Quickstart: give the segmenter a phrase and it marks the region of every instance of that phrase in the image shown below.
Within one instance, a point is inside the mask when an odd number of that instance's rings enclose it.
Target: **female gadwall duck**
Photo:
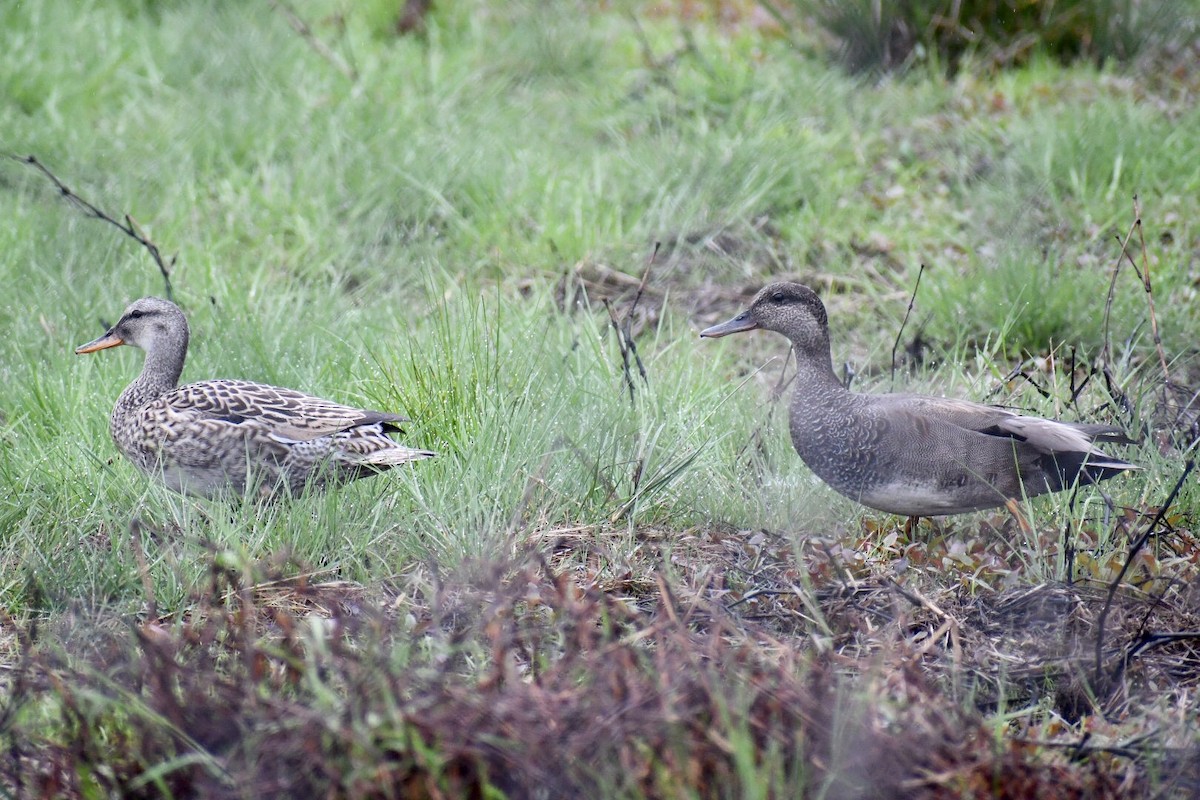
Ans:
[[[794,344],[797,364],[796,388],[790,411],[790,431],[795,449],[813,472],[841,494],[877,510],[916,517],[955,514],[1005,505],[1010,500],[1064,490],[1078,481],[1094,484],[1137,466],[1099,451],[1093,442],[1133,443],[1119,427],[1063,422],[1018,414],[999,408],[961,400],[906,394],[859,394],[846,390],[833,371],[826,310],[816,294],[805,285],[778,282],[761,289],[745,313],[701,332],[702,337],[718,337],[761,328],[783,334]]]
[[[173,491],[209,497],[228,491],[241,495],[253,486],[265,498],[284,490],[296,494],[305,487],[352,480],[435,455],[431,452],[403,447],[386,434],[399,432],[403,416],[345,406],[285,388],[238,380],[210,380],[178,387],[190,336],[186,318],[176,304],[151,296],[133,302],[105,335],[76,349],[77,355],[128,344],[146,351],[143,371],[118,398],[110,420],[111,433],[120,451],[145,473],[161,478]]]

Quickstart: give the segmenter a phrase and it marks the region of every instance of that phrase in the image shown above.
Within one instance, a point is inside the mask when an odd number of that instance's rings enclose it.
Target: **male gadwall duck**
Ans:
[[[1067,489],[1077,482],[1096,483],[1137,466],[1099,451],[1094,442],[1133,443],[1118,426],[1054,421],[962,400],[907,394],[861,394],[846,390],[833,371],[826,309],[810,288],[796,283],[774,283],[760,290],[745,313],[702,331],[701,337],[716,337],[757,329],[776,331],[794,344],[798,373],[789,417],[793,446],[811,470],[839,493],[874,509],[912,517],[954,514],[1006,505],[1011,500]]]
[[[403,416],[341,405],[293,390],[242,380],[210,380],[178,387],[189,341],[189,328],[183,312],[170,301],[149,297],[134,301],[106,334],[76,349],[77,355],[129,344],[146,351],[142,373],[120,394],[110,420],[111,434],[121,452],[143,472],[162,479],[173,491],[209,497],[228,491],[241,495],[253,487],[265,498],[285,490],[297,495],[305,487],[352,480],[435,455],[431,452],[401,446],[386,434],[399,432]]]

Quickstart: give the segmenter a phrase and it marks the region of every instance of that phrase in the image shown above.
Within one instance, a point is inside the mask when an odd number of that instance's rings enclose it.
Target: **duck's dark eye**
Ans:
[[[776,303],[781,303],[785,300],[785,296],[783,292],[774,292],[771,296],[771,300]]]
[[[145,316],[147,312],[139,309],[130,311],[126,316],[126,319],[136,319]]]

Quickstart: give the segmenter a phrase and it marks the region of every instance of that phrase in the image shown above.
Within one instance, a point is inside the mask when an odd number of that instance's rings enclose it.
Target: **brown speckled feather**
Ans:
[[[845,390],[832,369],[826,310],[814,292],[800,284],[776,283],[761,290],[745,313],[702,332],[702,336],[715,337],[758,328],[780,332],[793,342],[798,370],[790,417],[791,438],[798,453],[815,474],[840,493],[878,510],[916,516],[951,514],[1003,505],[1007,500],[1062,490],[1078,482],[1096,483],[1137,466],[1099,451],[1094,442],[1132,443],[1120,428],[1106,425],[1062,422],[1018,414],[1004,409],[961,400],[909,394],[860,394]]]
[[[176,387],[187,349],[188,335],[186,319],[175,305],[157,298],[144,298],[132,304],[113,328],[95,341],[77,348],[81,354],[127,343],[146,350],[146,362],[141,375],[120,395],[111,418],[111,431],[118,448],[144,472],[161,477],[173,490],[210,497],[228,490],[241,494],[253,488],[266,497],[282,490],[297,493],[310,486],[359,478],[408,462],[431,457],[433,453],[406,447],[389,438],[406,418],[396,414],[354,408],[288,389],[242,380],[212,380]]]

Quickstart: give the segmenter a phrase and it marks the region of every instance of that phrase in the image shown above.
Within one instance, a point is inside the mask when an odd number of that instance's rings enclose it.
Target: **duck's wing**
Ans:
[[[398,414],[355,408],[289,389],[249,381],[215,380],[185,385],[160,398],[175,421],[175,444],[185,445],[174,450],[195,451],[188,443],[209,442],[218,459],[246,458],[262,464],[288,465],[289,470],[306,468],[326,458],[374,471],[434,456],[432,451],[409,448],[393,440],[388,434],[401,432],[400,423],[408,419]]]
[[[1105,454],[1096,446],[1097,442],[1116,444],[1134,444],[1137,440],[1130,439],[1120,427],[1102,424],[1066,422],[1022,414],[1005,409],[958,399],[915,395],[896,395],[897,402],[909,412],[984,435],[1005,438],[1021,442],[1039,453],[1057,458],[1075,456],[1092,467],[1115,470],[1138,469],[1134,464]]]
[[[373,427],[381,434],[400,431],[399,423],[408,419],[397,414],[355,408],[293,390],[249,381],[227,380],[214,380],[186,385],[164,395],[160,401],[177,413],[185,414],[195,423],[208,422],[235,426],[244,431],[252,428],[280,441],[291,443],[305,442],[357,428]]]

